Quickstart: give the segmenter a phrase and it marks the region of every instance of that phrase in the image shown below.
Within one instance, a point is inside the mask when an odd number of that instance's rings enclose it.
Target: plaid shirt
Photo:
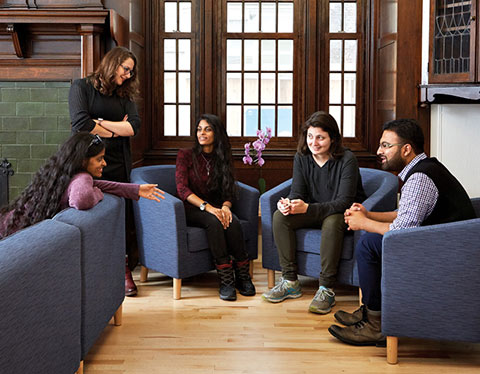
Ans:
[[[420,226],[425,219],[431,214],[437,202],[439,194],[438,190],[432,180],[425,173],[417,172],[410,176],[401,189],[401,194],[397,216],[390,226],[390,230],[396,230]],[[425,152],[416,156],[399,174],[400,179],[404,181],[407,174],[416,164],[427,157]]]

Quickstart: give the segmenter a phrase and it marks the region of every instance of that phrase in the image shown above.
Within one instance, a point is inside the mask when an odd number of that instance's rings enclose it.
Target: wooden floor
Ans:
[[[249,298],[241,296],[235,303],[218,300],[216,273],[208,273],[184,282],[181,300],[172,300],[172,280],[158,273],[149,273],[149,282],[140,284],[138,267],[134,273],[139,289],[139,296],[125,299],[123,310],[123,325],[119,327],[108,325],[85,360],[85,373],[120,374],[180,373],[197,374],[269,373],[276,374],[322,373],[480,373],[480,345],[436,342],[412,339],[399,339],[399,365],[387,365],[385,348],[367,347],[353,347],[340,343],[328,333],[327,328],[335,322],[333,313],[323,316],[308,313],[307,308],[317,288],[317,281],[309,278],[301,278],[304,294],[303,298],[272,304],[262,301],[260,296],[267,288],[267,275],[260,262],[255,262],[254,281],[257,288],[257,295]],[[340,308],[352,311],[358,307],[358,292],[352,288],[338,289],[334,312]]]

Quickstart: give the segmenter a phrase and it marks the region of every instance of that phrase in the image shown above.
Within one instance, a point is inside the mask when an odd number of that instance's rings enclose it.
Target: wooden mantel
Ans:
[[[0,80],[69,80],[85,76],[94,70],[101,58],[104,50],[102,33],[109,31],[110,20],[115,11],[102,8],[92,9],[38,9],[0,8]]]

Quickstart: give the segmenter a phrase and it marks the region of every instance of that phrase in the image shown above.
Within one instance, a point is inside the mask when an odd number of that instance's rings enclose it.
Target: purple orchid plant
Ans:
[[[245,155],[243,159],[244,164],[252,165],[254,163],[261,167],[264,165],[265,161],[262,157],[262,152],[264,151],[272,136],[272,132],[271,128],[267,127],[266,129],[266,133],[262,130],[257,130],[257,137],[259,138],[252,143],[249,142],[244,144],[245,150]],[[252,159],[251,153],[252,147],[256,154]]]
[[[255,164],[261,168],[265,163],[265,161],[262,157],[262,152],[264,151],[272,136],[272,132],[271,128],[267,127],[265,132],[262,130],[257,130],[257,137],[259,138],[252,143],[249,142],[244,145],[245,149],[245,155],[243,159],[244,164],[250,165]],[[262,176],[261,169],[260,170],[260,177],[258,182],[260,191],[262,193],[264,193],[266,189],[266,184],[265,180]],[[252,157],[251,154],[252,150],[257,153]]]

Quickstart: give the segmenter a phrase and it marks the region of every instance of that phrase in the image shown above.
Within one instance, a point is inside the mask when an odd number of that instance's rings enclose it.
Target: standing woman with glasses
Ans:
[[[101,177],[106,164],[104,159],[105,145],[100,137],[84,132],[80,132],[69,138],[52,157],[46,161],[45,165],[39,169],[28,186],[11,204],[0,210],[0,239],[9,235],[21,229],[35,224],[45,219],[51,218],[61,210],[70,207],[82,210],[90,209],[103,199],[104,191],[125,198],[137,200],[141,197],[158,201],[163,198],[163,191],[159,190],[154,184],[139,184],[122,183],[93,179]]]
[[[115,47],[104,56],[95,72],[85,78],[74,81],[71,87],[69,95],[69,107],[73,133],[81,131],[87,131],[102,138],[106,146],[105,160],[107,164],[103,174],[103,179],[121,182],[129,182],[132,163],[131,159],[130,138],[138,133],[141,122],[134,100],[139,91],[139,81],[137,73],[137,61],[135,55],[125,47]],[[127,246],[126,244],[128,258],[126,269],[125,287],[127,296],[134,296],[138,291],[133,281],[128,263],[132,266],[136,265],[136,254],[131,253],[135,245],[135,239],[133,233],[128,229],[134,226],[131,202],[127,201],[126,208]]]

